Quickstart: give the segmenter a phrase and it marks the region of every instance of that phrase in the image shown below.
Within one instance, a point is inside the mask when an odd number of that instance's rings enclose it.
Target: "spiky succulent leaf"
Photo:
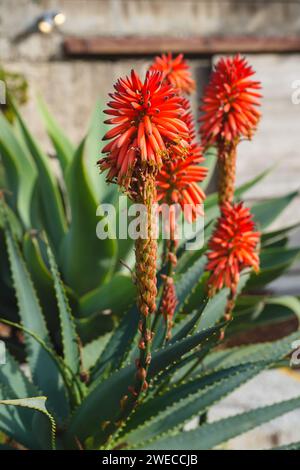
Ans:
[[[56,154],[61,165],[63,172],[65,170],[72,159],[75,152],[75,148],[68,138],[64,133],[61,126],[59,126],[55,119],[50,112],[45,102],[40,95],[38,97],[37,102],[39,110],[44,121],[46,128],[48,134],[56,151]]]
[[[205,424],[194,430],[183,432],[179,432],[171,436],[159,438],[156,441],[142,447],[145,449],[160,450],[164,449],[189,450],[206,450],[211,449],[223,443],[236,436],[248,431],[300,407],[300,396],[286,401],[263,407],[244,413],[239,414],[232,417],[220,420],[213,423]]]
[[[62,201],[54,174],[47,157],[35,141],[16,107],[14,109],[25,143],[35,162],[38,172],[37,184],[41,202],[43,219],[46,231],[54,247],[57,250],[66,230],[66,221]]]
[[[54,256],[49,244],[47,244],[47,250],[51,271],[53,278],[59,314],[61,335],[62,337],[64,361],[66,365],[75,375],[79,373],[80,369],[80,354],[79,339],[76,332],[74,320],[66,294],[57,266]]]
[[[19,407],[32,410],[33,412],[37,412],[41,413],[46,416],[50,423],[50,429],[51,429],[49,438],[50,446],[55,450],[55,433],[56,427],[55,420],[46,408],[46,404],[47,398],[38,396],[39,397],[25,398],[9,400],[0,400],[0,406],[13,407]]]
[[[109,279],[114,267],[114,262],[116,254],[116,241],[110,237],[103,240],[98,239],[96,233],[97,220],[96,213],[98,204],[90,188],[84,163],[84,157],[85,141],[82,141],[76,152],[74,157],[67,169],[66,178],[67,187],[70,201],[71,215],[71,224],[67,234],[63,241],[60,252],[60,257],[64,278],[69,285],[79,294],[82,295],[91,290],[99,286],[99,284]]]
[[[24,327],[31,331],[39,337],[51,348],[51,343],[44,317],[29,274],[18,246],[13,235],[9,225],[7,222],[5,229],[6,240],[12,274],[19,310],[19,314]],[[26,340],[28,360],[34,380],[41,391],[50,397],[51,404],[59,416],[66,417],[68,413],[68,407],[64,388],[61,375],[56,365],[45,351],[31,336],[27,336]],[[5,209],[2,203],[1,209],[5,214]]]

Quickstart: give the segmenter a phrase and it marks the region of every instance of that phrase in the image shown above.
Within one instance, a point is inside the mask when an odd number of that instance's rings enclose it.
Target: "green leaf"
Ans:
[[[164,437],[148,446],[143,447],[144,449],[159,450],[173,449],[180,450],[205,450],[212,449],[234,437],[251,430],[284,414],[299,408],[300,406],[300,397],[295,398],[271,405],[259,408],[208,424],[205,424],[195,430],[178,433],[173,436]]]
[[[236,192],[235,193],[235,197],[239,197],[249,190],[251,189],[268,176],[278,165],[277,163],[276,163],[271,166],[265,170],[264,170],[256,176],[237,188]]]
[[[35,165],[30,156],[24,151],[10,125],[1,112],[0,117],[0,150],[3,161],[8,182],[9,182],[9,190],[13,193],[14,201],[23,224],[28,229],[31,225],[31,206],[34,186],[36,181],[37,173]]]
[[[80,145],[72,161],[67,170],[66,179],[70,200],[71,214],[71,225],[61,247],[60,255],[64,278],[69,285],[80,295],[84,294],[109,279],[113,268],[116,255],[116,240],[109,238],[102,240],[98,239],[96,233],[96,227],[99,220],[96,216],[97,204],[96,200],[90,188],[84,163],[84,154],[85,140]]]
[[[290,353],[293,341],[299,337],[299,333],[295,333],[275,343],[267,343],[245,347],[237,347],[232,350],[218,351],[209,355],[192,375],[193,379],[183,384],[175,384],[160,397],[145,403],[132,417],[133,423],[144,422],[143,429],[137,429],[132,432],[133,441],[127,435],[125,440],[130,443],[143,442],[147,439],[158,438],[161,433],[168,433],[175,428],[181,427],[195,415],[201,415],[212,405],[239,386],[256,375],[262,370],[275,363]],[[203,388],[203,384],[213,382],[215,377],[217,383],[211,387]],[[209,360],[210,356],[214,358],[208,369],[206,365]],[[129,420],[129,430],[135,427]],[[226,377],[226,370],[229,375]],[[197,375],[201,372],[201,376]]]
[[[207,411],[207,409],[233,391],[241,385],[255,376],[266,367],[266,363],[261,363],[254,366],[248,364],[221,370],[202,376],[195,377],[194,379],[184,383],[173,385],[159,396],[149,400],[139,408],[129,421],[124,430],[124,441],[130,446],[140,443],[145,443],[151,439],[154,439],[164,433],[174,431],[174,429],[182,428],[185,423]]]
[[[20,365],[9,352],[10,351],[6,350],[6,358],[5,365],[0,366],[0,383],[6,387],[14,398],[18,398],[31,396],[37,394],[38,390],[35,385],[31,382],[21,370]]]
[[[66,438],[69,445],[74,445],[73,438],[74,434],[82,443],[90,436],[94,436],[96,442],[100,442],[103,437],[103,430],[101,430],[101,423],[113,419],[118,413],[121,398],[127,393],[128,387],[134,379],[135,365],[132,364],[112,374],[104,381],[100,379],[96,381],[90,393],[84,400],[71,419]],[[217,334],[218,328],[214,328],[194,335],[184,339],[157,352],[153,353],[152,361],[149,368],[148,377],[150,379],[155,376],[169,365],[175,361],[179,361],[186,353],[202,344],[213,335]]]
[[[271,450],[280,450],[284,451],[285,450],[289,451],[294,450],[300,450],[300,441],[298,442],[296,442],[285,445],[270,449]]]
[[[52,276],[45,261],[46,257],[46,246],[42,236],[40,236],[34,232],[24,234],[23,247],[23,252],[27,267],[29,271],[37,291],[38,296],[41,300],[42,309],[45,314],[48,326],[51,332],[57,331],[59,328],[59,315]],[[78,301],[73,291],[68,286],[64,286],[69,301],[73,311],[77,314],[78,310]]]
[[[112,278],[112,279],[98,288],[82,296],[80,300],[80,316],[86,317],[94,313],[109,310],[116,315],[121,315],[128,310],[129,306],[133,303],[136,293],[136,289],[131,276],[116,273]]]
[[[275,198],[256,204],[252,206],[251,211],[254,216],[254,221],[258,226],[260,230],[264,229],[270,225],[299,194],[297,190],[287,195]]]
[[[288,355],[292,352],[292,343],[299,338],[299,332],[296,332],[281,339],[276,341],[253,344],[252,345],[235,347],[210,353],[204,360],[201,366],[201,370],[215,370],[220,368],[231,367],[247,363],[253,363],[262,361],[267,362],[275,362],[280,358],[282,358]]]
[[[181,275],[179,279],[176,283],[176,292],[178,303],[176,309],[177,312],[179,312],[183,309],[189,298],[192,294],[196,287],[204,271],[206,263],[206,256],[201,256],[188,270],[187,272]]]
[[[158,351],[153,355],[153,359],[149,367],[149,376],[156,376],[156,374],[167,367],[171,364],[178,361],[188,352],[201,345],[213,336],[216,336],[219,331],[223,325],[218,325],[218,326],[204,330],[203,330],[174,343],[173,343]]]
[[[49,244],[47,246],[47,252],[50,264],[51,272],[53,277],[56,296],[58,306],[62,338],[64,359],[65,363],[74,374],[78,374],[80,370],[80,357],[79,340],[75,329],[75,325],[74,321],[64,287],[62,282],[60,276],[54,256]]]
[[[97,162],[101,156],[101,152],[103,145],[102,138],[108,130],[108,126],[104,124],[104,120],[108,118],[106,116],[103,112],[103,105],[99,102],[97,102],[90,123],[86,139],[86,157],[84,163],[86,167],[87,177],[91,190],[93,193],[96,200],[100,200],[102,202],[109,202],[111,203],[117,199],[118,193],[117,185],[113,184],[108,184],[106,181],[106,175],[103,173],[100,174],[97,168]]]
[[[213,326],[222,319],[224,314],[228,298],[229,293],[229,289],[224,288],[213,297],[210,301],[207,306],[204,310],[200,320],[199,328],[204,330]],[[244,288],[249,278],[249,274],[246,273],[242,273],[237,289],[237,293],[240,294]]]
[[[115,318],[109,314],[96,313],[87,317],[79,318],[75,318],[76,328],[82,344],[86,344],[92,341],[98,337],[107,333],[113,330],[116,325]]]
[[[11,408],[3,406],[0,406],[0,431],[15,441],[27,448],[34,449],[39,449],[40,447],[35,435],[33,433],[29,434],[27,429],[31,429],[32,421],[32,411],[20,408]],[[16,398],[10,387],[7,388],[3,383],[0,383],[0,400]]]
[[[300,304],[298,298],[293,296],[271,297],[268,298],[267,295],[244,295],[239,297],[234,312],[234,322],[232,322],[227,330],[227,335],[233,335],[241,331],[245,332],[248,330],[256,328],[261,326],[265,327],[270,324],[274,325],[286,321],[293,320],[295,316],[299,319],[299,308]]]
[[[90,370],[94,366],[101,355],[104,349],[108,343],[113,333],[110,332],[102,336],[85,345],[82,350],[82,358],[83,370]]]
[[[21,398],[38,395],[40,391],[29,380],[21,370],[19,365],[11,355],[7,349],[6,352],[6,363],[0,367],[0,396],[2,399],[9,398]],[[32,434],[26,431],[31,427],[32,415],[26,411],[16,410],[12,413],[8,411],[9,410],[1,406],[0,411],[0,429],[14,439],[27,447],[34,448],[36,445],[36,437]]]
[[[0,400],[0,405],[11,406],[16,407],[20,407],[33,410],[33,411],[37,411],[44,414],[49,419],[51,426],[51,433],[50,440],[52,448],[55,449],[55,435],[56,425],[53,417],[48,411],[46,407],[46,403],[47,397],[34,397],[32,398],[28,398],[8,400]]]
[[[18,304],[19,314],[24,327],[30,330],[44,341],[47,345],[51,346],[51,344],[45,321],[32,282],[17,244],[8,225],[5,230],[6,241],[14,285]],[[68,413],[68,407],[60,374],[56,366],[49,356],[33,338],[27,336],[26,341],[28,356],[28,360],[34,380],[41,391],[50,397],[52,406],[60,417],[65,417]],[[4,211],[3,204],[0,209]]]
[[[58,247],[66,230],[66,224],[64,211],[62,201],[56,181],[48,158],[39,147],[27,128],[17,109],[13,107],[25,141],[30,152],[35,162],[38,172],[38,177],[37,182],[39,190],[44,221],[47,233],[54,247]]]
[[[261,242],[263,247],[267,247],[281,241],[286,239],[287,235],[288,235],[294,230],[300,227],[300,222],[297,223],[279,230],[271,231],[272,232],[263,233],[261,237]]]
[[[49,270],[44,261],[41,250],[41,242],[33,231],[29,233],[25,233],[23,241],[23,252],[26,265],[31,277],[38,295],[39,299],[41,299],[41,306],[46,318],[48,328],[53,332],[58,330],[59,326],[57,302],[56,304],[55,292],[51,275]]]
[[[137,307],[133,306],[124,316],[120,323],[113,333],[110,339],[92,370],[91,375],[92,380],[95,380],[101,376],[107,376],[114,370],[118,370],[126,361],[134,339],[137,334],[137,329],[139,318],[139,313]]]
[[[300,322],[300,301],[297,297],[291,296],[282,296],[278,297],[271,297],[267,299],[266,300],[266,304],[283,306],[287,308],[293,312],[297,317],[299,324]]]
[[[208,170],[208,174],[204,181],[200,184],[200,185],[204,191],[208,186],[209,184],[210,183],[215,171],[217,160],[217,151],[216,147],[209,147],[204,154],[205,161],[204,166],[209,169]]]
[[[175,342],[184,338],[189,334],[197,329],[198,324],[201,317],[206,306],[208,302],[208,298],[203,304],[201,308],[185,316],[185,318],[173,327],[172,334],[172,338],[170,339],[169,344],[175,343]]]
[[[244,184],[238,187],[235,192],[235,198],[239,198],[246,192],[263,180],[267,176],[269,175],[271,171],[276,167],[273,164],[271,167],[263,171],[259,174]],[[213,193],[208,196],[205,202],[206,213],[205,217],[207,222],[208,221],[215,217],[218,213],[218,206],[217,208],[218,200],[218,193]]]
[[[255,288],[259,286],[263,286],[269,283],[274,280],[278,277],[285,271],[296,261],[299,256],[300,252],[300,248],[267,248],[262,250],[260,254],[260,272],[257,274],[253,273],[250,278],[247,284],[247,289],[251,289]]]
[[[64,133],[50,112],[45,102],[40,95],[38,97],[37,102],[39,110],[46,126],[47,132],[52,142],[63,171],[65,171],[73,156],[75,152],[75,148],[74,147],[68,138]]]

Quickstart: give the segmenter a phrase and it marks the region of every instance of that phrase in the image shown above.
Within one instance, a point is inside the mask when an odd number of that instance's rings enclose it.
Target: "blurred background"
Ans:
[[[249,203],[299,190],[300,184],[300,1],[296,0],[62,0],[0,0],[0,67],[11,81],[12,91],[22,105],[22,112],[28,126],[45,150],[52,151],[36,105],[36,97],[40,92],[56,118],[73,142],[79,142],[86,132],[97,102],[103,105],[114,81],[121,75],[127,74],[132,67],[143,73],[155,55],[164,52],[185,53],[198,84],[197,93],[191,99],[196,116],[202,90],[207,82],[214,62],[220,55],[241,52],[247,56],[263,86],[263,117],[253,142],[243,142],[239,148],[238,169],[238,184],[242,184],[272,165],[277,165],[269,176],[246,194]],[[279,379],[267,372],[255,383],[217,407],[215,413],[217,417],[243,410],[254,403],[280,399],[287,388],[293,393],[299,385],[291,378]],[[294,417],[288,416],[247,436],[247,448],[260,440],[259,447],[273,439],[275,446],[281,433],[292,433]],[[300,265],[294,264],[291,270],[271,287],[276,293],[300,295]],[[299,195],[276,223],[279,227],[294,224],[300,220],[300,200]],[[263,384],[268,383],[268,391],[273,380],[273,396],[263,397]],[[240,438],[232,447],[241,449],[246,443]],[[292,243],[300,243],[300,231],[293,234]],[[299,416],[295,414],[295,428],[299,422]]]

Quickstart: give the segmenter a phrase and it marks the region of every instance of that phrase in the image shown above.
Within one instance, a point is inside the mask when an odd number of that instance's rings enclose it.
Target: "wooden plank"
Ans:
[[[300,52],[300,36],[282,37],[258,37],[240,36],[225,37],[217,36],[201,37],[193,36],[184,38],[170,37],[132,37],[134,36],[115,37],[103,36],[83,37],[70,36],[65,38],[63,43],[65,54],[71,57],[82,56],[119,56],[132,55],[136,56],[145,55],[151,55],[168,51],[176,53],[182,52],[191,55],[230,53],[240,52],[245,53],[269,53]]]

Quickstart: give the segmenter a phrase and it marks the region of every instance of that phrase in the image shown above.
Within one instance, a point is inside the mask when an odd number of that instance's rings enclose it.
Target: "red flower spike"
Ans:
[[[190,139],[188,127],[181,117],[185,111],[182,107],[181,99],[176,91],[170,85],[162,84],[162,75],[158,72],[147,72],[144,83],[133,70],[130,77],[120,78],[114,86],[116,91],[110,95],[112,99],[108,104],[110,109],[103,111],[111,117],[106,122],[114,127],[105,134],[103,140],[111,140],[101,151],[107,155],[98,161],[101,171],[108,170],[107,179],[128,188],[130,187],[131,179],[135,169],[150,168],[157,170],[161,167],[163,162],[171,153],[180,155],[184,153]]]
[[[190,145],[188,154],[185,159],[178,159],[167,161],[157,176],[157,189],[158,201],[170,204],[180,204],[183,211],[185,204],[190,204],[192,210],[190,216],[190,221],[195,220],[199,215],[203,215],[200,207],[196,205],[202,205],[205,199],[205,195],[203,191],[197,183],[203,181],[207,175],[208,169],[199,165],[204,162],[204,158],[202,154],[202,149],[196,142]]]
[[[217,226],[212,237],[208,245],[210,251],[208,254],[208,263],[206,268],[211,274],[208,282],[210,295],[212,296],[225,286],[231,289],[231,293],[235,294],[239,280],[241,271],[246,268],[253,268],[255,272],[259,272],[259,265],[258,246],[260,238],[260,233],[254,231],[255,227],[250,210],[244,206],[242,202],[232,205],[226,202],[221,209],[221,215],[218,221]]]
[[[184,110],[184,112],[182,116],[182,119],[186,124],[189,130],[189,135],[192,142],[196,139],[196,133],[194,116],[193,115],[190,102],[188,98],[182,97],[182,107]]]
[[[175,286],[174,280],[171,276],[161,275],[164,282],[164,286],[162,298],[162,302],[160,312],[162,314],[167,325],[167,331],[166,338],[168,341],[171,337],[171,332],[173,324],[173,317],[178,303]]]
[[[244,57],[237,56],[220,59],[216,65],[204,95],[200,109],[203,114],[200,119],[201,124],[200,131],[203,144],[206,146],[222,142],[223,144],[231,142],[242,137],[250,139],[256,129],[261,113],[256,109],[260,104],[260,99],[262,95],[257,92],[261,85],[259,81],[255,81],[250,78],[255,73]]]
[[[190,94],[195,90],[195,82],[192,78],[190,68],[184,59],[183,54],[180,54],[174,58],[171,53],[167,53],[156,57],[154,63],[150,66],[149,70],[153,70],[158,71],[162,73],[163,79],[167,83],[178,89],[183,93]]]

